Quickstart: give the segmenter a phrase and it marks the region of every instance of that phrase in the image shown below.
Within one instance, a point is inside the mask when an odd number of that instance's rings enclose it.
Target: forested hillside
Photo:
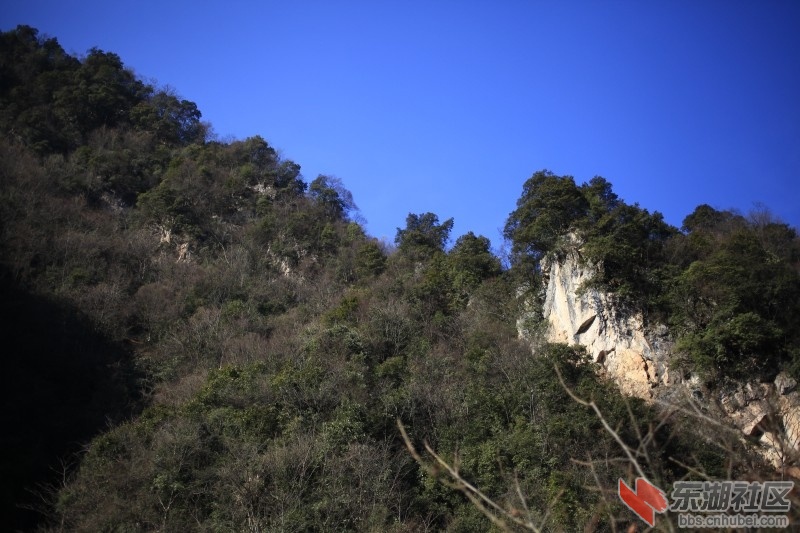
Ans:
[[[527,182],[504,230],[513,252],[506,267],[482,235],[451,236],[453,221],[430,213],[409,214],[391,244],[366,235],[352,195],[337,178],[302,176],[300,164],[285,159],[262,137],[225,142],[214,139],[195,104],[136,78],[116,54],[93,49],[79,59],[66,54],[57,41],[22,25],[0,35],[0,306],[5,344],[2,395],[2,521],[24,531],[486,531],[512,519],[556,531],[621,529],[637,520],[616,497],[617,479],[636,475],[619,441],[634,450],[649,479],[663,487],[678,479],[730,479],[773,475],[733,433],[691,422],[689,414],[622,397],[578,346],[548,344],[538,338],[519,339],[517,320],[540,290],[540,260],[558,256],[568,239],[581,239],[586,261],[598,266],[597,284],[671,329],[681,351],[675,367],[713,383],[787,370],[800,378],[800,242],[794,230],[763,211],[749,217],[700,205],[678,230],[637,205],[625,204],[602,177],[578,186],[573,179],[538,171]],[[470,499],[468,481],[499,506],[492,510]],[[426,444],[459,472],[455,477],[423,451]]]

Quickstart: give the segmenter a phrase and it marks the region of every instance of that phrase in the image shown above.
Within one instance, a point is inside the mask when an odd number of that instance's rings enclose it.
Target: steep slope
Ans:
[[[710,387],[693,374],[686,375],[670,366],[675,364],[675,346],[667,327],[662,324],[645,326],[642,312],[623,305],[613,294],[593,287],[589,283],[598,270],[582,260],[580,242],[571,234],[572,247],[560,258],[545,258],[542,262],[543,315],[547,342],[584,346],[592,360],[599,365],[603,374],[617,384],[622,394],[667,404],[690,398],[704,409],[714,413],[727,424],[737,427],[743,435],[761,443],[754,448],[776,467],[783,468],[796,466],[800,457],[800,396],[797,390],[797,382],[785,373],[780,373],[771,381],[738,381]],[[524,324],[524,318],[517,325]]]
[[[547,339],[551,342],[582,345],[587,349],[593,361],[603,366],[607,375],[617,383],[623,393],[645,399],[652,399],[657,386],[670,383],[668,363],[671,355],[672,344],[666,335],[666,327],[657,327],[657,332],[645,331],[644,322],[641,312],[625,312],[620,309],[619,301],[608,293],[595,288],[586,288],[587,283],[595,274],[587,265],[581,264],[579,248],[575,248],[562,260],[545,260],[542,265],[542,274],[546,289],[543,314],[547,322]]]

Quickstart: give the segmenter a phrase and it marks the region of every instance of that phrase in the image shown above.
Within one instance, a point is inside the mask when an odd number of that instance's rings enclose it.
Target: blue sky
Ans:
[[[4,31],[24,22],[57,39],[67,51],[80,55],[93,46],[117,53],[138,75],[175,88],[183,97],[196,102],[221,139],[262,135],[285,156],[301,164],[306,182],[322,173],[339,177],[352,192],[372,235],[392,239],[408,213],[436,212],[440,219],[456,218],[452,238],[471,230],[501,244],[500,231],[527,178],[540,168],[574,176],[578,184],[602,174],[624,200],[661,212],[675,226],[700,203],[747,212],[759,201],[792,226],[800,227],[800,1],[587,1],[583,2],[489,1],[322,1],[262,2],[159,1],[24,1],[7,2],[0,12],[0,26]]]

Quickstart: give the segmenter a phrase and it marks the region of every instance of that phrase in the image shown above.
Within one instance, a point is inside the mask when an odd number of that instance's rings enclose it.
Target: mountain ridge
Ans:
[[[284,159],[260,136],[225,143],[211,138],[195,104],[137,79],[115,54],[93,49],[80,61],[28,26],[0,34],[0,248],[9,315],[32,302],[56,318],[43,324],[26,312],[2,325],[37,337],[29,351],[13,345],[9,362],[19,374],[5,389],[9,432],[24,439],[2,461],[3,471],[12,471],[5,521],[20,530],[420,530],[485,531],[491,524],[484,512],[412,457],[396,425],[399,420],[420,450],[426,442],[505,509],[560,530],[625,527],[635,521],[612,490],[631,470],[618,443],[648,451],[647,475],[660,486],[695,475],[773,477],[776,470],[746,450],[740,437],[689,426],[687,413],[665,413],[636,398],[623,397],[613,383],[597,374],[597,360],[608,366],[622,358],[615,345],[578,346],[614,318],[580,309],[554,344],[540,328],[555,300],[540,294],[545,278],[555,284],[559,257],[567,257],[575,234],[583,240],[582,258],[576,256],[569,291],[591,295],[613,294],[619,309],[642,309],[640,330],[667,318],[679,358],[676,372],[696,372],[699,383],[726,383],[747,374],[784,375],[780,389],[790,395],[796,373],[800,243],[794,230],[762,212],[759,219],[700,206],[678,231],[656,214],[621,201],[603,177],[578,186],[571,177],[538,171],[527,182],[504,231],[511,248],[507,262],[493,254],[488,238],[468,232],[447,248],[454,222],[431,213],[410,213],[391,246],[368,235],[358,220],[355,201],[339,179],[320,175],[307,184],[297,163]],[[42,395],[31,394],[49,361],[67,358]],[[525,328],[535,335],[536,355],[518,333],[522,314]],[[605,420],[573,399],[573,395],[594,400]],[[82,375],[108,377],[107,388],[86,385]],[[68,392],[61,411],[49,400],[62,385]],[[50,434],[56,453],[39,445],[38,434]],[[600,267],[598,277],[579,274],[584,263]],[[64,329],[76,351],[59,350]],[[736,392],[744,403],[756,398],[755,389]],[[603,430],[606,419],[620,432],[614,437]],[[85,421],[78,436],[64,429]],[[17,464],[44,464],[36,473]],[[668,376],[656,363],[656,380]]]

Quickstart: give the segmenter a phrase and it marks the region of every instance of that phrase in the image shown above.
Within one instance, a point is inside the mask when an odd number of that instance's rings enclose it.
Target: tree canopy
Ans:
[[[517,201],[517,209],[511,213],[505,226],[504,235],[513,243],[513,251],[518,255],[528,255],[537,260],[556,248],[581,219],[586,217],[589,206],[588,202],[577,186],[571,176],[557,176],[548,171],[541,171],[536,173],[524,183],[521,197]]]
[[[413,256],[428,257],[436,252],[443,252],[454,223],[452,218],[446,220],[440,224],[438,216],[429,212],[421,214],[410,213],[406,219],[406,225],[404,229],[398,228],[395,241],[401,252]]]
[[[125,67],[118,55],[94,48],[81,60],[69,56],[54,38],[41,38],[36,30],[28,26],[19,26],[15,30],[4,32],[0,38],[0,79],[0,127],[26,142],[39,153],[65,153],[84,145],[92,131],[101,127],[134,127],[152,134],[156,140],[170,146],[183,145],[204,140],[207,128],[200,122],[201,114],[194,103],[180,99],[171,92],[144,83]]]

